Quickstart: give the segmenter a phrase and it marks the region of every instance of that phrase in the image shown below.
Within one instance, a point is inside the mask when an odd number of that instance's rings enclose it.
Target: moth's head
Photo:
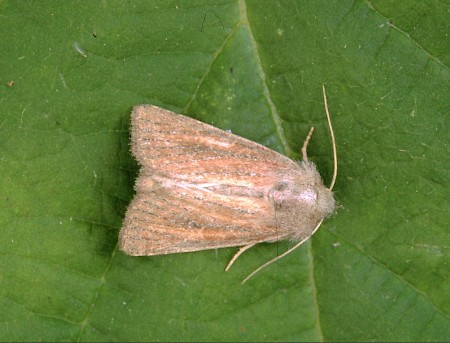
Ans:
[[[276,225],[284,236],[295,241],[307,239],[314,231],[319,223],[334,211],[335,203],[332,192],[321,183],[306,183],[291,181],[280,181],[272,190],[269,195],[274,207]]]
[[[335,201],[332,192],[324,186],[322,182],[307,183],[305,184],[300,182],[283,180],[277,183],[270,193],[273,202],[276,210],[280,211],[299,212],[304,215],[313,215],[317,214],[324,218],[333,212],[335,207]]]
[[[326,216],[332,214],[335,208],[335,200],[332,191],[328,188],[321,184],[317,189],[317,198],[316,202],[318,210]]]
[[[273,187],[270,192],[270,196],[274,204],[276,211],[285,211],[297,214],[300,216],[308,216],[323,219],[334,211],[335,207],[335,201],[331,190],[325,186],[314,164],[308,161],[303,161],[298,164],[299,168],[289,175],[281,176],[277,183]]]

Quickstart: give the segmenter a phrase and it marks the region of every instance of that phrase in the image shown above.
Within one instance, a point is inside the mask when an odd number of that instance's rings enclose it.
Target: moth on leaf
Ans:
[[[182,115],[151,105],[139,105],[134,108],[131,115],[131,138],[132,152],[141,166],[140,172],[135,185],[136,195],[128,207],[119,237],[120,249],[131,256],[145,256],[178,253],[229,247],[242,246],[226,267],[227,271],[240,254],[258,243],[291,240],[298,242],[295,246],[260,267],[247,277],[244,282],[264,267],[294,250],[317,230],[324,219],[335,210],[335,202],[332,192],[337,173],[337,157],[334,137],[327,105],[325,88],[323,88],[325,107],[333,143],[334,163],[334,173],[330,188],[324,185],[314,163],[308,160],[306,150],[314,128],[309,132],[302,149],[303,161],[297,162],[259,144]]]

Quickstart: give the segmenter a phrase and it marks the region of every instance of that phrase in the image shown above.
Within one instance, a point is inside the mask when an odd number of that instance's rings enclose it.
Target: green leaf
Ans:
[[[450,258],[449,191],[450,36],[449,1],[406,2],[390,1],[243,1],[50,1],[0,1],[0,205],[0,341],[450,341]],[[135,104],[149,103],[182,113],[253,140],[296,159],[300,157],[299,150],[311,125],[316,128],[308,150],[328,185],[334,164],[321,91],[322,84],[326,85],[339,156],[339,175],[334,190],[340,208],[305,245],[240,286],[241,280],[260,265],[292,246],[292,242],[258,245],[244,254],[226,274],[223,269],[238,248],[149,257],[129,257],[117,249],[117,237],[126,208],[131,199],[138,166],[129,150],[130,111]]]

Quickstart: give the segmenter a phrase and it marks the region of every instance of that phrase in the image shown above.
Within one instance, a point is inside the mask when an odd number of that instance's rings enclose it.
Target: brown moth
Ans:
[[[286,240],[299,241],[294,247],[263,265],[247,277],[244,282],[264,267],[294,250],[316,231],[324,219],[334,211],[335,203],[331,190],[337,176],[337,159],[334,136],[328,111],[325,91],[323,87],[325,107],[333,143],[334,163],[334,174],[330,187],[325,187],[314,163],[308,160],[306,150],[314,128],[309,133],[302,148],[303,160],[297,163],[282,155],[259,144],[182,115],[151,105],[139,105],[134,108],[131,115],[132,130],[131,135],[132,152],[142,167],[135,186],[136,195],[128,207],[119,239],[120,249],[129,255],[144,256],[188,252],[227,247],[242,246],[227,266],[226,271],[244,251],[259,243]]]

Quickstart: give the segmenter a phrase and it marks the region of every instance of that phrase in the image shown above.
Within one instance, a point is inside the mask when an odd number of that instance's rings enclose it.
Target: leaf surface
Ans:
[[[112,1],[96,2],[86,1],[0,2],[0,187],[0,307],[0,341],[446,341],[450,340],[449,121],[450,103],[449,2],[343,1],[137,1]],[[320,85],[325,84],[338,147],[339,172],[334,191],[340,208],[305,245],[240,286],[240,281],[261,264],[292,246],[292,242],[260,245],[245,253],[227,274],[223,270],[237,248],[139,258],[124,255],[117,247],[117,237],[126,208],[131,199],[138,167],[129,150],[130,108],[141,103],[157,105],[201,120],[263,144],[290,157],[300,158],[299,150],[311,125],[317,128],[308,149],[327,185],[332,175],[332,153]]]

